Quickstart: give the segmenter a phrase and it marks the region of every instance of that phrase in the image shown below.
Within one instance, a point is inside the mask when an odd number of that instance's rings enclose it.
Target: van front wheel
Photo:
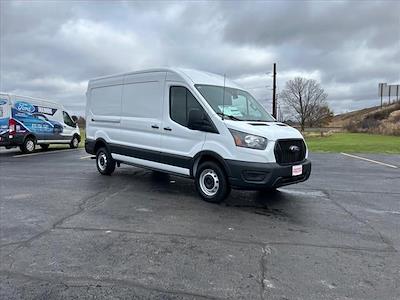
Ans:
[[[78,148],[79,144],[79,141],[78,136],[74,135],[70,143],[70,148],[73,149]]]
[[[195,179],[196,188],[200,195],[205,201],[215,203],[219,203],[223,201],[228,195],[230,191],[229,183],[226,176],[224,172],[219,165],[211,161],[205,162],[200,165],[197,171]]]
[[[113,159],[111,155],[105,147],[102,147],[97,151],[96,156],[96,165],[99,172],[103,175],[110,175],[114,172],[116,164],[115,160]]]

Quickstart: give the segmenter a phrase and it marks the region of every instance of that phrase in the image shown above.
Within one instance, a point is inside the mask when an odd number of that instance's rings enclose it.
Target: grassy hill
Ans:
[[[359,110],[337,115],[333,118],[329,125],[332,127],[341,127],[351,132],[383,134],[388,135],[400,135],[400,101],[392,104],[383,106],[383,108],[378,106]]]

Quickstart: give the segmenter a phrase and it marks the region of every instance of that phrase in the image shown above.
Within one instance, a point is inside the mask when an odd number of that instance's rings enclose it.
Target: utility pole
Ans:
[[[277,116],[277,109],[276,92],[276,63],[274,63],[273,66],[273,91],[272,108],[272,114],[275,119]]]

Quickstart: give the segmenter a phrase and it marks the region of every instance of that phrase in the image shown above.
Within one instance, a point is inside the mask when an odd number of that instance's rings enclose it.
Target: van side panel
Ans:
[[[113,142],[120,142],[119,136],[122,92],[123,86],[123,77],[121,76],[117,78],[112,78],[94,82],[90,82],[87,94],[86,121],[87,126],[86,129],[87,139],[95,140],[101,138],[110,143]]]
[[[124,83],[122,101],[121,124],[119,137],[122,145],[126,146],[137,147],[150,150],[160,151],[161,139],[163,132],[161,127],[162,119],[163,89],[165,77],[165,72],[156,72],[152,73],[126,75]]]
[[[101,117],[106,116],[104,117],[113,116],[119,116],[121,109],[121,105],[122,85],[113,85],[111,86],[107,86],[103,87],[93,88],[91,92],[92,94],[92,112],[95,117],[99,116]]]

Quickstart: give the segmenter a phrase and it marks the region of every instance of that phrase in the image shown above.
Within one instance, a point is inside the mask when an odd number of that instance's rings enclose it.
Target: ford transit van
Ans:
[[[115,166],[123,163],[192,178],[200,195],[205,201],[220,202],[229,194],[231,188],[248,189],[273,189],[286,185],[302,182],[309,178],[311,170],[311,163],[307,158],[308,154],[305,142],[299,131],[285,124],[276,121],[247,91],[231,81],[212,73],[183,69],[161,68],[109,76],[90,80],[88,84],[86,114],[86,136],[85,147],[87,152],[96,156],[97,170],[104,175],[109,175],[114,172]]]
[[[73,148],[77,148],[81,139],[78,125],[72,119],[64,107],[60,104],[45,100],[22,96],[4,93],[0,93],[0,146],[10,148],[19,146],[22,152],[28,153],[33,152],[38,144],[43,149],[47,149],[50,144],[66,144]]]

